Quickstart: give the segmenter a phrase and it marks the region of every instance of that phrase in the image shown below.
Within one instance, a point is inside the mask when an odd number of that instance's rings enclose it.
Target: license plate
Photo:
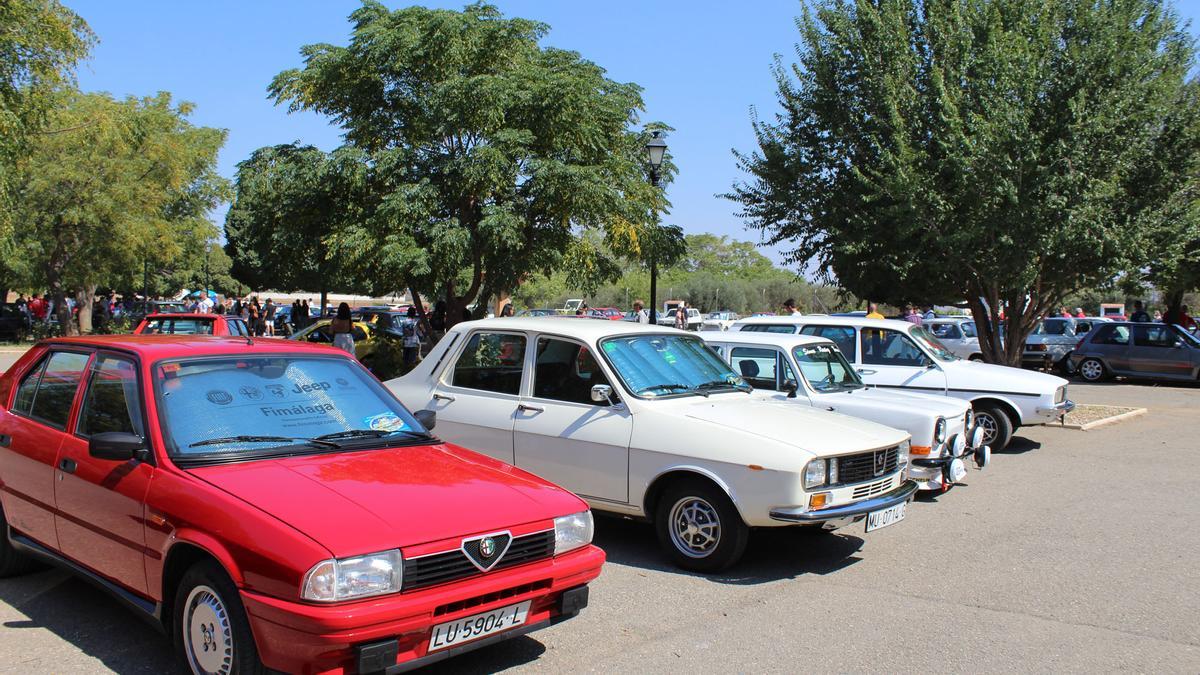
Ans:
[[[907,502],[903,502],[894,506],[876,512],[872,512],[867,515],[865,532],[869,532],[889,526],[899,522],[904,519]]]
[[[433,628],[427,653],[447,648],[522,625],[526,622],[531,601],[521,603],[470,616],[453,621],[437,625]]]

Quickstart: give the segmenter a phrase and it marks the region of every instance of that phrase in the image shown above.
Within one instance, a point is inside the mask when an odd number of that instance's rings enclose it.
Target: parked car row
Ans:
[[[687,332],[660,326],[556,317],[504,318],[458,323],[408,375],[381,384],[349,355],[298,335],[292,341],[175,334],[52,339],[39,343],[0,378],[0,512],[0,576],[19,573],[41,558],[87,577],[166,630],[182,666],[194,672],[398,672],[569,619],[589,604],[588,584],[600,574],[605,554],[592,544],[594,511],[651,522],[665,555],[680,568],[711,574],[739,562],[754,529],[789,527],[828,532],[858,524],[865,533],[902,523],[918,490],[946,491],[1007,443],[1017,425],[1044,423],[1070,409],[1066,381],[1056,376],[960,360],[922,326],[854,317],[765,317],[737,320],[728,331]]]

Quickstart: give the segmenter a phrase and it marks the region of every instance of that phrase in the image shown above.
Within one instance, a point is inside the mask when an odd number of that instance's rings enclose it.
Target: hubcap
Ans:
[[[201,585],[193,589],[187,598],[183,615],[183,635],[188,661],[192,671],[198,675],[220,674],[225,675],[232,673],[233,659],[233,639],[228,614],[219,596],[211,588]]]
[[[1097,361],[1089,360],[1081,364],[1080,371],[1084,378],[1090,380],[1095,380],[1100,378],[1103,371],[1101,366]]]
[[[693,558],[704,558],[713,553],[720,541],[721,529],[719,517],[715,508],[705,500],[697,497],[686,497],[676,502],[670,513],[669,524],[672,542],[683,554]]]
[[[976,415],[976,422],[979,428],[983,430],[984,436],[982,442],[984,444],[989,444],[995,439],[997,432],[997,423],[990,413],[977,412]]]

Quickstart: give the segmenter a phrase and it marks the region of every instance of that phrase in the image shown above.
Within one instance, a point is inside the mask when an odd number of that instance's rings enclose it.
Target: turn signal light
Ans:
[[[910,448],[910,455],[930,455],[932,452],[932,448],[929,446],[922,446],[912,445]]]
[[[809,509],[814,510],[824,508],[830,502],[831,493],[827,492],[823,492],[810,495]]]

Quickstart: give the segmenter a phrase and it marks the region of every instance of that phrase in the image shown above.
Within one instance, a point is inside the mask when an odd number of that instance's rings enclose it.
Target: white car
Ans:
[[[703,316],[699,331],[725,331],[740,318],[737,313],[726,311],[711,312]]]
[[[901,521],[917,486],[908,476],[910,435],[893,428],[831,412],[761,399],[696,334],[639,324],[572,320],[547,317],[466,322],[455,325],[411,373],[385,383],[408,407],[436,411],[439,437],[515,465],[578,493],[596,510],[652,520],[665,551],[683,568],[716,572],[738,561],[753,527],[812,525],[829,530],[865,520],[867,532]]]
[[[994,450],[1005,449],[1017,427],[1049,423],[1074,409],[1074,403],[1067,398],[1067,380],[1049,374],[961,359],[945,347],[925,328],[905,321],[848,317],[789,316],[752,318],[736,322],[730,331],[796,333],[825,337],[835,342],[866,384],[889,388],[898,388],[959,398],[972,404],[976,421],[985,431],[984,442]]]
[[[965,478],[968,459],[981,469],[987,466],[991,449],[983,444],[984,431],[975,425],[970,404],[947,397],[866,387],[832,340],[805,335],[734,331],[700,334],[759,395],[865,419],[906,431],[911,435],[911,476],[922,490],[944,490]]]
[[[687,330],[699,330],[703,322],[703,318],[699,310],[695,308],[689,307],[686,311]],[[662,326],[675,327],[675,315],[679,308],[672,308],[657,315],[658,324]]]
[[[967,318],[938,318],[924,321],[924,325],[943,345],[960,358],[975,361],[983,360],[975,323],[973,319]]]

